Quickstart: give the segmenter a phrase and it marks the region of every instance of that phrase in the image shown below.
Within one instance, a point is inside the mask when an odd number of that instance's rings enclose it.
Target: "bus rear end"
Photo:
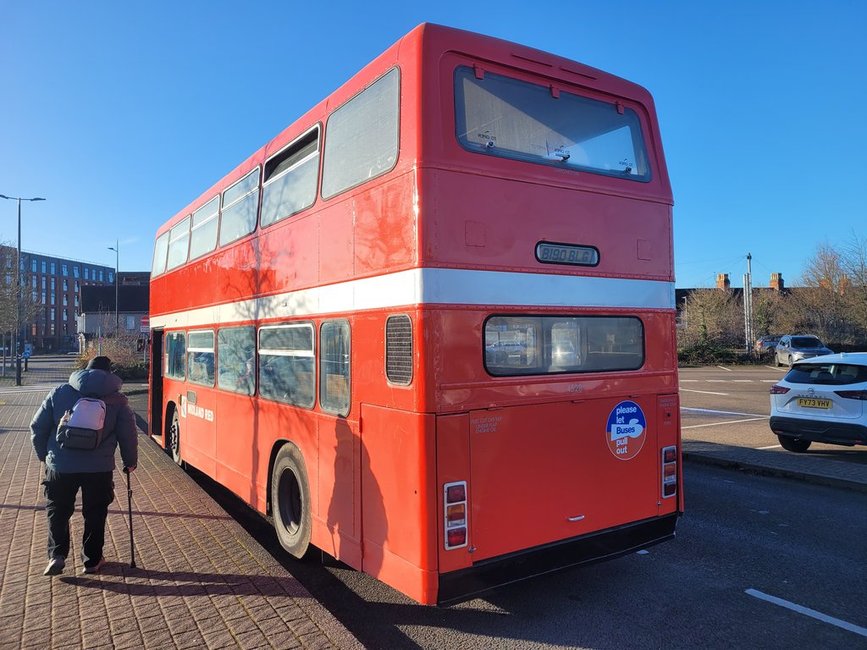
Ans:
[[[673,371],[651,371],[647,367],[665,360],[670,337],[661,332],[668,315],[639,312],[635,315],[611,315],[607,309],[593,315],[537,314],[505,315],[444,309],[438,315],[444,357],[473,341],[457,333],[459,322],[477,321],[486,352],[479,362],[491,376],[489,380],[459,381],[457,372],[444,369],[438,398],[460,412],[439,414],[436,424],[438,504],[439,602],[449,602],[500,584],[579,564],[615,557],[672,538],[682,506],[679,407]],[[624,347],[637,347],[636,353],[609,350],[620,345],[618,338],[593,338],[593,331],[628,337]],[[507,353],[494,343],[506,338],[510,341]],[[611,368],[594,370],[584,366],[607,363]]]
[[[671,196],[652,99],[642,88],[607,74],[543,53],[482,36],[460,42],[461,32],[430,30],[427,88],[439,88],[441,118],[424,129],[419,177],[420,227],[428,347],[427,397],[436,416],[438,603],[451,602],[494,586],[574,565],[614,557],[672,538],[683,508],[674,301]]]

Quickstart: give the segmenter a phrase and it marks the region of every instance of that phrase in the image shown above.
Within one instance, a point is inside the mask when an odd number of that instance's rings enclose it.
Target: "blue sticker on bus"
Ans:
[[[606,440],[609,448],[615,457],[621,460],[629,460],[635,457],[640,451],[646,439],[647,422],[641,407],[633,401],[626,400],[617,404],[612,410],[608,418],[606,429]]]

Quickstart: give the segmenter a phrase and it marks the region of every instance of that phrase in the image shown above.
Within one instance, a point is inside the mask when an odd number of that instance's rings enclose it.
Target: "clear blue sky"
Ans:
[[[674,193],[676,281],[678,287],[714,286],[716,273],[729,272],[733,286],[741,286],[748,251],[752,253],[753,286],[767,286],[770,272],[782,272],[788,285],[798,284],[804,265],[820,244],[839,246],[867,234],[865,160],[867,149],[867,55],[867,1],[755,2],[521,0],[410,2],[267,2],[181,1],[119,2],[115,0],[7,2],[0,3],[0,194],[47,197],[47,202],[23,204],[23,249],[114,266],[115,254],[106,248],[119,239],[121,271],[148,270],[156,228],[418,23],[428,21],[475,31],[536,47],[609,71],[647,87],[655,97]],[[16,243],[15,202],[0,200],[0,241]]]

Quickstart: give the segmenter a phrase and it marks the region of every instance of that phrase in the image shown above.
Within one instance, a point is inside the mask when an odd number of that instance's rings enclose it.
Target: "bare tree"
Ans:
[[[4,243],[0,243],[0,332],[7,333],[14,332],[18,323],[18,311],[20,299],[20,323],[22,327],[37,320],[41,312],[46,308],[41,299],[41,292],[33,287],[32,273],[24,271],[19,272],[17,248]],[[19,278],[21,282],[19,293]]]
[[[867,287],[867,239],[859,237],[857,233],[853,230],[850,240],[843,250],[842,257],[842,264],[845,271],[849,278],[852,285],[863,288]]]
[[[681,333],[681,344],[688,346],[712,341],[725,346],[737,346],[743,342],[743,319],[742,308],[734,298],[732,292],[720,289],[700,289],[692,292],[687,299],[685,307],[684,328]]]
[[[849,288],[845,295],[847,305],[846,310],[852,326],[856,330],[855,335],[856,342],[863,341],[867,336],[867,240],[860,237],[853,231],[849,242],[844,249],[842,259],[844,269],[849,279]]]
[[[805,266],[802,282],[805,287],[821,288],[839,295],[843,294],[848,286],[850,281],[845,268],[842,254],[837,250],[828,244],[821,244],[812,258],[808,260]]]
[[[753,323],[756,337],[775,334],[790,330],[785,321],[785,296],[778,291],[769,289],[754,291],[753,304]]]
[[[5,333],[11,332],[15,328],[17,311],[16,302],[18,283],[16,258],[18,250],[0,241],[0,332]]]
[[[864,304],[865,293],[863,287],[865,260],[865,248],[862,241],[854,237],[850,247],[843,252],[827,244],[820,245],[813,258],[807,261],[803,277],[804,287],[793,295],[793,306],[799,315],[799,319],[805,326],[799,331],[808,331],[816,334],[825,341],[835,345],[854,343],[860,339],[867,323],[867,308]]]

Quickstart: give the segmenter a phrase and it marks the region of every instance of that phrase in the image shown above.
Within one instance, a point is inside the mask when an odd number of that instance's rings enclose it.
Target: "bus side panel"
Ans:
[[[414,174],[405,173],[350,199],[353,208],[348,211],[353,217],[355,228],[354,272],[356,276],[377,275],[384,271],[410,267],[415,263],[417,243],[416,225],[414,201]],[[334,256],[331,250],[334,231],[324,225],[323,230],[326,235],[324,245],[330,253],[326,257]]]
[[[328,416],[319,416],[318,441],[319,482],[310,489],[318,491],[319,509],[316,513],[313,543],[319,548],[353,567],[360,567],[362,559],[360,536],[361,517],[360,480],[358,469],[360,465],[360,441],[347,420]]]
[[[257,274],[247,274],[258,279],[259,286],[244,292],[243,279],[236,280],[240,285],[238,295],[243,296],[256,292],[269,293],[317,285],[318,280],[319,258],[319,221],[314,213],[306,213],[280,222],[260,232],[258,240],[259,258],[251,257],[242,268],[258,270]]]
[[[439,572],[443,573],[469,567],[472,563],[472,556],[470,550],[473,546],[472,531],[472,521],[468,522],[468,538],[465,546],[448,550],[445,547],[445,499],[442,487],[449,483],[469,481],[471,469],[470,464],[469,431],[469,415],[465,413],[456,415],[438,416],[437,421],[437,533],[435,541],[439,559]],[[471,492],[468,499],[472,502]]]
[[[253,397],[229,392],[221,391],[216,413],[217,429],[216,445],[217,451],[217,481],[229,489],[261,513],[266,511],[266,501],[260,500],[255,486],[263,482],[267,483],[268,463],[268,452],[260,449],[258,435],[260,415]]]
[[[434,603],[436,599],[437,577],[436,552],[431,540],[436,533],[435,513],[435,419],[433,415],[399,411],[362,403],[361,417],[362,447],[361,469],[363,560],[361,569],[422,603]]]
[[[165,384],[166,400],[174,403],[180,429],[180,454],[183,461],[196,468],[207,473],[209,458],[202,450],[202,436],[198,425],[200,420],[188,414],[188,385],[184,380],[168,379]]]
[[[181,446],[181,455],[185,458],[189,456],[191,464],[211,478],[216,478],[216,451],[214,415],[216,406],[216,396],[213,388],[188,382],[182,399],[181,416],[181,423],[183,439]]]

